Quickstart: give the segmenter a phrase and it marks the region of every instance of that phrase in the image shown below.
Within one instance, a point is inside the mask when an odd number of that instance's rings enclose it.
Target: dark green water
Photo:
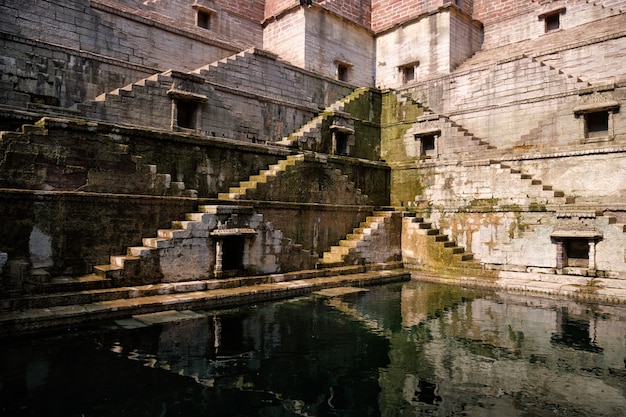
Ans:
[[[588,305],[502,293],[482,292],[438,285],[410,282],[370,288],[366,291],[331,298],[316,296],[226,311],[172,313],[110,323],[95,328],[52,335],[0,341],[0,416],[391,416],[626,416],[626,308]]]

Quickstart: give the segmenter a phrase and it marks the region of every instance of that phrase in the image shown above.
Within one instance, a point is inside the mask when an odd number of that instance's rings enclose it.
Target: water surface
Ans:
[[[442,416],[626,416],[626,308],[582,304],[496,292],[482,292],[443,285],[408,282],[370,288],[333,297],[313,296],[224,311],[175,312],[144,316],[91,328],[35,337],[0,340],[0,416]]]

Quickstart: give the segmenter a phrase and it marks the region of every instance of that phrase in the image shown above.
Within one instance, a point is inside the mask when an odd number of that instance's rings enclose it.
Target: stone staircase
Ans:
[[[465,248],[457,245],[455,241],[450,240],[448,235],[442,234],[440,229],[433,227],[432,223],[426,220],[422,217],[416,217],[418,216],[412,218],[412,223],[416,223],[418,229],[423,230],[424,234],[438,244],[459,262],[474,261],[474,256],[472,253],[466,252]]]
[[[319,115],[315,117],[296,131],[274,143],[281,145],[291,147],[299,147],[298,144],[316,141],[321,141],[322,127],[325,121],[329,120],[336,114],[340,114],[346,112],[348,106],[362,98],[370,89],[365,87],[357,89],[347,96],[337,101],[328,107]]]
[[[567,197],[564,192],[559,190],[554,190],[553,186],[543,183],[543,181],[523,172],[520,169],[512,167],[512,165],[506,162],[498,161],[490,161],[490,166],[495,166],[499,173],[504,173],[520,179],[530,191],[529,197],[533,195],[542,198],[546,204],[575,204],[575,197]]]
[[[538,65],[541,67],[546,67],[547,73],[552,74],[557,74],[560,76],[565,77],[566,82],[572,84],[573,89],[580,89],[587,88],[592,86],[592,84],[584,80],[580,77],[567,73],[561,69],[555,67],[536,56],[532,56],[528,54],[524,53],[523,56],[525,59],[529,59],[533,63]],[[546,79],[550,79],[550,77],[546,75]],[[547,90],[546,93],[550,93]]]
[[[474,161],[469,160],[462,163],[457,166],[450,166],[444,171],[435,176],[434,183],[427,187],[421,195],[416,196],[415,201],[416,206],[420,207],[424,202],[428,202],[436,207],[476,211],[487,211],[497,209],[527,209],[533,211],[543,211],[548,204],[575,204],[575,198],[566,196],[563,191],[554,189],[554,187],[531,175],[527,174],[509,162],[493,160],[485,161],[478,160]],[[510,192],[517,189],[515,193]]]
[[[376,253],[385,249],[383,244],[380,248],[376,245],[376,249],[372,250],[375,245],[376,240],[387,236],[392,227],[392,222],[397,220],[401,217],[401,213],[397,211],[385,210],[375,211],[362,222],[349,234],[335,246],[332,246],[329,251],[324,252],[320,260],[317,265],[318,268],[325,268],[365,263],[371,262],[373,257],[381,256],[381,253]],[[382,254],[383,258],[388,256]],[[375,261],[380,261],[380,259],[375,259]]]
[[[218,200],[253,200],[276,201],[304,203],[351,204],[365,205],[369,204],[369,197],[361,192],[354,182],[340,170],[327,163],[327,156],[309,152],[289,156],[254,175],[250,176],[248,180],[241,181],[236,187],[230,187],[228,192],[218,193]]]
[[[413,140],[414,136],[422,131],[433,130],[441,130],[441,136],[446,142],[445,148],[447,153],[455,154],[465,152],[482,152],[497,149],[486,141],[474,135],[467,129],[457,123],[448,116],[443,114],[438,114],[422,103],[419,102],[409,95],[399,92],[394,92],[399,103],[416,106],[424,112],[422,116],[417,117],[416,122],[405,134],[405,140]],[[439,156],[446,156],[441,154]]]
[[[278,161],[278,163],[271,165],[266,170],[262,170],[256,175],[252,175],[247,181],[241,181],[237,187],[230,187],[228,192],[218,194],[218,199],[223,200],[235,200],[246,199],[248,195],[253,193],[261,184],[265,184],[276,178],[276,176],[285,171],[290,167],[306,160],[304,154],[298,154],[296,155],[289,155],[286,159]]]
[[[146,78],[119,88],[109,92],[102,93],[94,98],[94,102],[117,101],[122,101],[125,97],[132,98],[136,97],[140,93],[145,93],[152,89],[165,89],[170,88],[174,80],[171,75],[171,70],[161,73],[154,74]]]
[[[466,251],[464,247],[458,245],[456,241],[451,240],[448,235],[443,233],[439,228],[433,227],[433,224],[422,216],[415,213],[406,213],[405,217],[410,219],[408,227],[415,228],[419,234],[426,238],[426,250],[430,258],[430,262],[436,263],[439,267],[443,266],[450,271],[457,269],[463,270],[474,269],[482,269],[481,263],[477,261],[472,253]],[[436,266],[423,263],[419,265],[411,265],[419,269],[431,269]],[[408,259],[404,262],[409,266],[413,262]]]

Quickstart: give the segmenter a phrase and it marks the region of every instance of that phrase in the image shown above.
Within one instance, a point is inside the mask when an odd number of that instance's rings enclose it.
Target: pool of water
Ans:
[[[188,311],[147,315],[60,334],[0,340],[0,416],[416,416],[626,416],[626,308],[534,298],[502,292],[485,292],[414,281],[369,288],[365,291],[325,294],[223,311]]]

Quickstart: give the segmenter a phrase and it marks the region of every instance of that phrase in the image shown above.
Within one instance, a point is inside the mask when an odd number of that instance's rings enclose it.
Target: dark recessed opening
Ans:
[[[428,134],[426,135],[420,135],[415,138],[419,141],[420,152],[420,156],[431,156],[435,154],[435,146],[436,134]]]
[[[556,13],[554,14],[545,16],[545,31],[547,32],[553,30],[559,29],[560,27],[560,13]]]
[[[60,106],[60,101],[57,97],[51,96],[42,95],[34,94],[31,93],[29,96],[30,96],[30,102],[36,104],[40,104],[52,106]]]
[[[414,80],[415,78],[415,67],[413,66],[406,66],[408,67],[403,67],[401,70],[402,73],[403,83],[408,83]]]
[[[589,113],[585,114],[585,127],[586,137],[590,137],[605,136],[608,134],[609,122],[609,115],[608,111],[602,111],[598,112]]]
[[[233,236],[231,237],[227,237],[223,239],[222,254],[222,269],[223,271],[243,269],[244,238],[240,236]]]
[[[338,80],[346,82],[348,81],[348,75],[349,69],[347,65],[339,64],[338,63],[337,70],[337,76]]]
[[[581,267],[588,268],[589,264],[589,243],[587,239],[577,238],[573,238],[564,240],[565,260],[565,265],[571,267]]]
[[[177,126],[183,128],[192,129],[196,129],[196,119],[197,115],[198,103],[193,101],[183,100],[179,100],[177,103]]]
[[[205,11],[199,10],[197,13],[197,26],[206,29],[210,29],[211,19],[211,14]]]
[[[349,136],[347,133],[339,132],[335,132],[335,154],[342,155],[348,155],[348,146]]]

